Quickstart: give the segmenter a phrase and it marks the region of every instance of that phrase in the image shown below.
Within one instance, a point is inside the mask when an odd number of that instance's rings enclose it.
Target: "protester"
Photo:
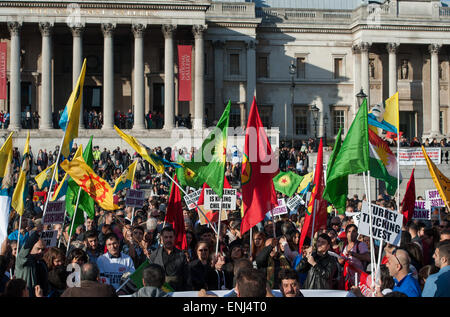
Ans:
[[[450,287],[449,289],[450,281],[450,240],[444,240],[438,244],[433,257],[435,261],[435,265],[439,268],[439,272],[436,273],[429,276],[426,280],[422,294],[422,297],[450,297]]]
[[[280,290],[283,296],[286,297],[304,297],[301,291],[300,290],[300,284],[298,280],[298,276],[296,272],[294,270],[290,269],[284,269],[279,272],[279,278],[281,282],[280,286]]]
[[[161,289],[165,281],[165,274],[164,270],[160,265],[156,264],[148,264],[150,265],[143,270],[143,277],[142,279],[143,287],[130,296],[135,297],[167,297],[168,295]]]
[[[239,271],[237,276],[236,283],[236,291],[237,297],[250,297],[255,298],[262,297],[266,297],[267,292],[266,291],[266,282],[264,276],[258,270],[254,269],[244,269]]]

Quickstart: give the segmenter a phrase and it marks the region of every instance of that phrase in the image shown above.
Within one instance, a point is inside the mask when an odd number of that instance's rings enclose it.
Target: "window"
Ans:
[[[260,78],[268,78],[268,56],[258,56],[257,61],[257,77]]]
[[[164,57],[165,51],[164,53],[164,48],[160,48],[159,51],[159,70],[160,72],[164,72]]]
[[[304,57],[298,57],[297,60],[297,78],[303,79],[306,78],[305,68],[306,64],[306,58]]]
[[[21,109],[23,110],[27,108],[25,107],[31,106],[32,102],[32,86],[31,82],[21,82]]]
[[[344,128],[343,129],[343,131],[341,132],[345,133],[344,129],[345,129],[345,110],[335,110],[332,112],[333,118],[333,131],[334,135],[337,135],[339,131],[340,127]]]
[[[270,129],[272,124],[272,107],[270,106],[258,106],[258,109],[259,113],[263,126],[267,128],[268,129]]]
[[[334,61],[334,79],[340,79],[343,75],[343,58],[335,58]]]
[[[302,109],[295,109],[294,120],[295,134],[298,135],[307,135],[308,133],[308,117],[306,108]]]
[[[230,63],[230,75],[240,75],[240,65],[239,61],[240,57],[238,53],[233,53],[229,55]]]
[[[241,109],[240,105],[236,104],[232,104],[231,107],[230,111],[229,126],[232,127],[236,127],[234,128],[241,126]]]

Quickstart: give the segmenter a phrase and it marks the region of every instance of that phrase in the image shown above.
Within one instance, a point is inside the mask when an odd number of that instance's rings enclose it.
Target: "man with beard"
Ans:
[[[290,269],[282,269],[279,274],[279,278],[281,282],[280,285],[280,290],[283,295],[283,297],[304,297],[300,290],[300,284],[298,280],[298,275],[294,270]]]
[[[40,233],[42,230],[42,225],[38,225],[37,230],[32,233],[18,253],[15,268],[15,274],[16,278],[20,278],[26,281],[30,296],[35,296],[35,289],[38,284],[43,293],[46,297],[48,290],[48,269],[43,257],[45,249],[45,245],[44,241],[40,239]]]

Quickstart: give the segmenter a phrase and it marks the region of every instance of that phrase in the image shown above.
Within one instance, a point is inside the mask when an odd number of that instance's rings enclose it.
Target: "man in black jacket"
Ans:
[[[160,247],[151,254],[149,261],[151,263],[155,263],[163,267],[165,271],[165,281],[176,291],[185,291],[186,282],[188,277],[187,264],[187,260],[184,252],[176,248],[174,244],[175,238],[175,232],[173,228],[169,226],[170,227],[164,227],[161,232],[162,247]]]
[[[306,254],[302,259],[296,268],[297,272],[303,273],[307,273],[307,276],[302,289],[333,289],[333,283],[336,277],[338,266],[337,268],[338,263],[334,257],[328,254],[331,246],[331,238],[326,234],[320,234],[317,240],[317,249],[314,253],[311,246],[305,250]]]

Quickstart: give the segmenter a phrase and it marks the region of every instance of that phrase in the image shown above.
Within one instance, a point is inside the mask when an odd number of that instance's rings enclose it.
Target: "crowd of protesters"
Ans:
[[[399,248],[389,244],[379,245],[375,239],[375,255],[381,247],[383,258],[380,270],[380,283],[364,289],[354,284],[364,276],[374,274],[375,268],[370,265],[370,245],[368,236],[359,235],[352,217],[330,210],[326,227],[319,228],[313,239],[307,237],[299,254],[299,241],[306,214],[304,205],[274,219],[268,216],[252,230],[252,237],[249,231],[242,235],[240,231],[241,217],[240,165],[242,155],[236,147],[232,148],[227,160],[226,176],[238,192],[236,210],[227,210],[228,219],[221,224],[218,253],[216,249],[217,237],[212,227],[201,224],[197,212],[188,209],[182,201],[187,244],[187,250],[180,250],[174,246],[175,230],[164,222],[171,183],[167,177],[155,173],[152,166],[138,156],[118,147],[112,151],[94,146],[94,170],[111,184],[135,158],[139,162],[135,178],[138,188],[146,190],[146,201],[143,207],[135,210],[125,206],[125,191],[120,192],[115,199],[120,209],[106,212],[95,205],[95,217],[74,228],[70,238],[71,227],[69,219],[62,225],[44,226],[42,222],[43,204],[42,200],[32,201],[38,187],[30,176],[29,193],[19,229],[19,215],[11,213],[8,239],[2,244],[0,254],[0,292],[2,296],[43,297],[110,296],[127,295],[138,297],[151,297],[168,296],[171,291],[198,291],[198,296],[209,296],[207,290],[228,290],[225,297],[246,296],[273,296],[271,290],[279,289],[282,295],[288,297],[303,296],[302,290],[317,289],[348,290],[348,296],[406,296],[410,297],[431,296],[450,296],[450,218],[447,210],[441,209],[439,221],[412,221],[404,225]],[[280,150],[280,169],[304,174],[309,170],[308,153],[314,151],[315,143],[305,141],[298,147],[283,146]],[[31,174],[35,175],[55,161],[59,148],[52,151],[40,150],[32,160]],[[153,150],[159,156],[175,161],[181,156],[189,160],[196,149],[157,148]],[[38,233],[49,229],[58,230],[58,243],[56,247],[46,248]],[[151,264],[143,271],[142,288],[138,288],[133,281],[127,281],[130,275],[147,260]],[[356,195],[347,200],[347,212],[360,212],[364,198],[360,199]],[[385,194],[372,203],[395,210],[395,200]],[[21,162],[19,150],[14,149],[14,164],[17,176]],[[74,265],[79,267],[80,283],[76,285],[72,276]],[[72,156],[78,145],[74,144]],[[279,193],[279,198],[286,197]]]

